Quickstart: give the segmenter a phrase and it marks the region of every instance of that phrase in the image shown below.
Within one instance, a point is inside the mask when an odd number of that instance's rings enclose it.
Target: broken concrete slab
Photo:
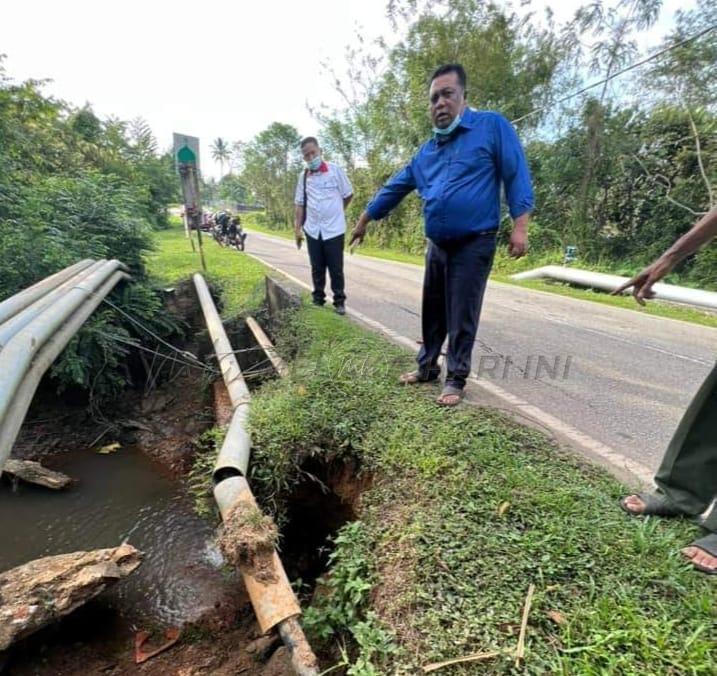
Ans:
[[[4,650],[17,641],[70,613],[103,591],[110,585],[127,576],[140,565],[142,553],[128,543],[118,547],[91,551],[83,551],[47,557],[30,562],[0,574],[0,651]]]
[[[26,460],[8,459],[2,469],[3,472],[13,476],[23,481],[56,490],[60,490],[65,488],[72,483],[71,477],[59,472],[51,470],[43,466],[38,462]]]

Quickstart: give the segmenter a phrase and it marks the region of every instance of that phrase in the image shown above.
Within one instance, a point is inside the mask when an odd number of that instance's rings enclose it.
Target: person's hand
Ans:
[[[361,244],[366,235],[367,229],[367,225],[359,220],[353,230],[351,234],[351,238],[349,244],[349,248],[352,249]]]
[[[652,286],[667,275],[671,271],[674,266],[674,262],[668,256],[662,256],[645,269],[613,291],[611,295],[618,295],[627,289],[633,287],[632,295],[640,305],[645,305],[645,299],[649,299],[654,297],[654,292]]]
[[[508,246],[508,255],[516,259],[525,255],[528,250],[528,240],[527,229],[515,227],[511,234]]]
[[[297,248],[297,250],[300,250],[302,245],[303,239],[303,232],[302,228],[296,228],[295,231],[295,240]]]

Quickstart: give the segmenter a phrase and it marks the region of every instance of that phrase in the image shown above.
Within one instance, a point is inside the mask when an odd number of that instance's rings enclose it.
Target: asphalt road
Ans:
[[[547,426],[572,430],[573,442],[585,435],[595,448],[606,447],[605,457],[612,451],[635,462],[649,472],[654,471],[684,409],[715,361],[717,350],[717,330],[491,281],[486,292],[481,321],[473,355],[473,369],[489,390],[507,393],[542,411]],[[412,340],[420,337],[420,306],[423,269],[418,266],[347,254],[345,261],[347,306]],[[247,252],[310,285],[310,268],[305,248],[298,252],[293,242],[252,232],[247,241]]]

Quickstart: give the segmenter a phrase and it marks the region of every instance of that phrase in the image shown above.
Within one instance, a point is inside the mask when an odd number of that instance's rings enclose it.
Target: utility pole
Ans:
[[[186,144],[177,152],[178,169],[181,182],[185,212],[185,217],[191,233],[192,227],[196,228],[201,262],[203,271],[207,270],[203,249],[201,231],[202,213],[197,172],[197,159],[195,154]]]

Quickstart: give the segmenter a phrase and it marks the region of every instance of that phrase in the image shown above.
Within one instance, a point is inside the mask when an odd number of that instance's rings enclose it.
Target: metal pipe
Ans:
[[[0,372],[4,376],[0,388],[0,425],[2,425],[7,411],[27,369],[38,351],[69,317],[73,313],[97,291],[111,275],[123,265],[119,261],[113,260],[106,263],[65,294],[60,300],[13,336],[0,352]]]
[[[230,425],[223,444],[219,451],[213,472],[214,480],[218,481],[229,476],[245,476],[248,468],[251,446],[250,436],[247,434],[250,394],[222,322],[205,281],[201,274],[195,274],[193,279],[205,320],[234,411]]]
[[[289,371],[287,364],[278,354],[273,344],[256,320],[252,317],[248,315],[246,322],[258,343],[267,355],[279,376],[284,377],[288,375]]]
[[[546,278],[612,292],[630,278],[626,277],[558,266],[545,266],[531,271],[515,274],[511,278],[517,281]],[[711,309],[717,309],[717,292],[708,291],[662,283],[657,283],[652,288],[656,299]]]
[[[239,568],[253,606],[262,633],[266,633],[286,619],[301,615],[301,610],[277,553],[273,551],[271,563],[272,575],[265,574],[260,582],[254,576],[254,571],[248,569],[240,563]],[[241,502],[256,508],[256,502],[245,477],[230,477],[216,485],[214,491],[215,499],[223,519],[225,521],[233,509]]]
[[[1,302],[0,303],[0,323],[3,323],[55,287],[81,270],[86,268],[94,262],[93,259],[85,259],[75,264],[57,272],[22,291]]]
[[[2,349],[9,339],[58,300],[70,289],[81,282],[93,272],[103,265],[104,261],[97,261],[74,275],[52,290],[46,293],[24,309],[0,325],[0,349]]]
[[[256,503],[245,476],[248,464],[250,439],[246,429],[250,396],[222,323],[202,275],[195,274],[193,280],[229,395],[235,410],[220,453],[225,452],[224,460],[218,460],[214,470],[215,487],[214,495],[223,520],[227,519],[234,508],[242,502],[256,508]],[[239,562],[239,569],[261,630],[264,634],[276,626],[289,652],[294,670],[300,676],[319,676],[318,663],[298,622],[301,610],[278,554],[274,550],[271,557],[272,574],[259,580],[254,577],[255,571]]]
[[[42,348],[38,350],[30,367],[25,373],[21,383],[17,389],[0,427],[0,475],[5,462],[9,456],[13,445],[41,378],[67,344],[106,296],[120,280],[130,278],[127,274],[121,271],[115,271],[67,320],[45,343]]]
[[[299,676],[319,676],[318,663],[298,621],[301,611],[278,554],[274,550],[271,560],[271,574],[267,575],[265,570],[261,581],[255,578],[253,570],[239,564],[239,569],[257,618],[262,633],[266,633],[276,627],[290,655],[293,668]],[[236,505],[242,502],[256,507],[256,503],[245,477],[236,476],[225,479],[214,487],[214,496],[224,521]]]

